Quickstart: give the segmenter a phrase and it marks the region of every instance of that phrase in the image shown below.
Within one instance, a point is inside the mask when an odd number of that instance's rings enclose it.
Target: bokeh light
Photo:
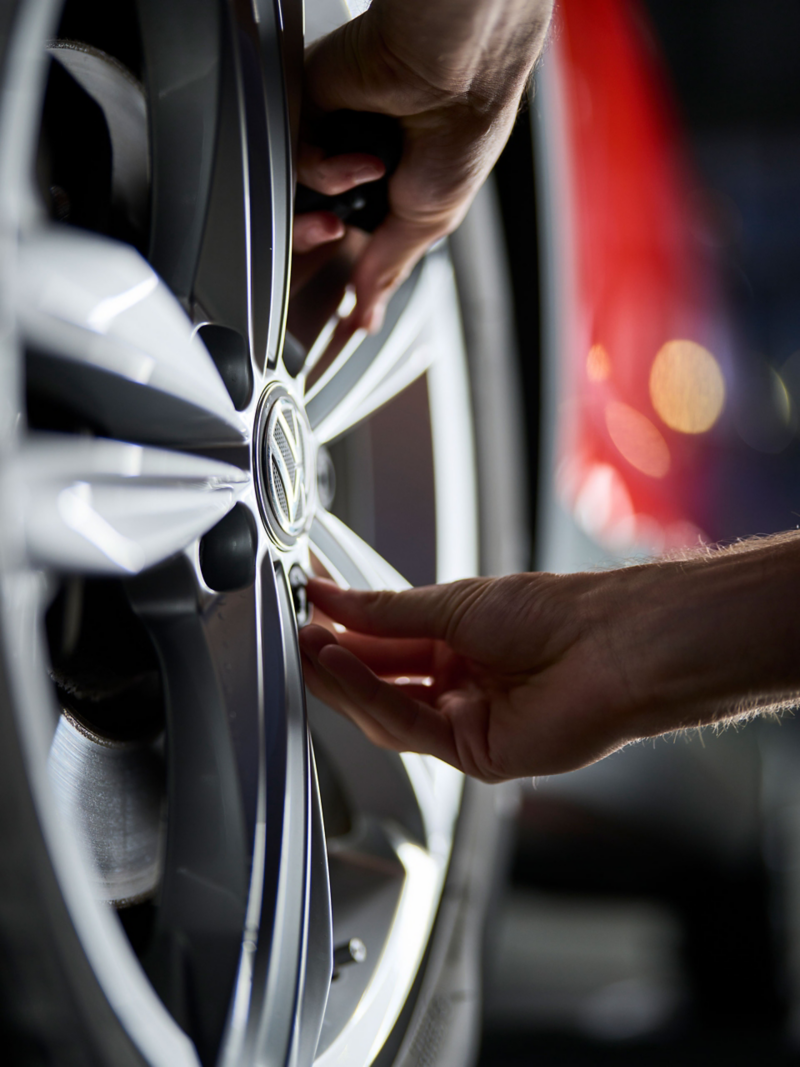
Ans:
[[[699,344],[688,340],[672,340],[663,345],[656,356],[650,373],[650,394],[652,403],[659,416],[668,427],[681,433],[694,434],[706,432],[716,423],[723,409],[725,401],[725,384],[719,364],[713,354]]]
[[[620,453],[633,467],[654,478],[663,478],[669,470],[671,461],[669,449],[663,436],[654,424],[644,415],[628,405],[618,401],[610,401],[605,408],[606,425],[612,441]]]
[[[598,382],[606,380],[610,375],[611,367],[609,355],[605,348],[602,344],[594,343],[590,349],[587,358],[586,365],[587,375],[590,381]]]

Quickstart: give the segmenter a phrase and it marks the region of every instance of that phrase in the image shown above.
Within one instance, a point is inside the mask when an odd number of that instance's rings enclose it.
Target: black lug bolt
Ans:
[[[328,450],[324,445],[319,445],[316,468],[317,478],[317,486],[320,503],[324,508],[329,509],[333,502],[336,490],[336,474],[332,458]]]
[[[302,628],[311,620],[306,588],[307,582],[307,576],[300,566],[296,565],[291,568],[289,579],[298,628]]]

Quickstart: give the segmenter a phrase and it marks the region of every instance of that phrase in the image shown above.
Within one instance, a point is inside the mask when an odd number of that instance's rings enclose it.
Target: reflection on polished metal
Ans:
[[[256,437],[258,443],[259,490],[262,502],[262,510],[271,533],[283,547],[289,547],[310,525],[316,502],[316,449],[310,425],[303,409],[282,385],[273,382],[264,392]]]

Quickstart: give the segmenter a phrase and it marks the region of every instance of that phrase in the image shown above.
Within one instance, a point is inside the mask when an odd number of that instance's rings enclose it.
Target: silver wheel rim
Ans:
[[[2,486],[10,520],[1,528],[5,650],[41,828],[74,926],[106,997],[135,1045],[151,1064],[196,1063],[198,1053],[223,1063],[312,1062],[319,1042],[318,1062],[371,1063],[394,1026],[420,966],[443,886],[462,786],[458,773],[430,758],[377,752],[313,700],[308,710],[316,744],[349,789],[350,833],[328,840],[335,904],[332,920],[325,835],[308,731],[290,576],[296,566],[310,573],[313,556],[339,583],[364,588],[401,588],[406,584],[393,568],[318,501],[312,472],[304,514],[296,530],[264,519],[282,509],[262,462],[275,394],[281,394],[308,423],[304,472],[317,449],[341,437],[423,375],[427,378],[436,479],[437,576],[441,581],[475,572],[477,536],[468,389],[451,267],[443,247],[431,254],[400,296],[383,335],[349,345],[309,390],[305,371],[292,377],[281,360],[289,243],[289,132],[281,68],[282,37],[272,5],[191,5],[201,45],[180,57],[185,69],[199,68],[210,39],[218,50],[214,76],[198,75],[192,106],[207,106],[213,123],[229,105],[239,120],[238,173],[223,140],[197,154],[183,170],[170,140],[186,117],[173,101],[153,119],[155,204],[149,262],[127,244],[47,221],[30,178],[48,58],[42,46],[53,35],[59,4],[33,1],[20,5],[8,57],[0,123],[2,240],[3,341]],[[168,831],[157,879],[161,933],[186,956],[194,984],[213,997],[213,1020],[188,1039],[174,1017],[187,1024],[173,996],[157,994],[112,912],[97,902],[97,842],[82,835],[53,777],[53,740],[66,722],[47,677],[42,618],[64,575],[121,579],[160,656],[168,698]],[[365,861],[393,866],[361,978],[330,984],[332,946],[364,920],[335,881]],[[108,437],[45,433],[26,426],[22,371],[30,382],[54,382]],[[253,581],[230,591],[210,587],[202,546],[236,513],[251,532]],[[231,388],[201,339],[208,324],[245,339],[247,389]],[[155,77],[167,77],[172,59],[159,50],[166,18],[185,19],[182,5],[141,3],[140,15]],[[218,262],[238,264],[237,285],[219,274]],[[196,190],[178,209],[174,190]],[[214,786],[205,797],[196,784],[210,777]],[[259,305],[252,293],[272,293]]]

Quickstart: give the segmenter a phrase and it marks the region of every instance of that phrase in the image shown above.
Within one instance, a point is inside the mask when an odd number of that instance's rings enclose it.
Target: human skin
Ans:
[[[636,740],[703,725],[723,723],[795,700],[800,689],[800,535],[789,534],[701,552],[687,559],[661,561],[609,571],[564,575],[522,574],[496,579],[476,579],[396,593],[344,591],[326,581],[309,582],[309,598],[328,618],[348,628],[339,634],[315,624],[300,633],[306,683],[315,695],[352,720],[381,748],[429,753],[486,782],[553,774],[583,767]]]
[[[366,12],[313,45],[307,53],[304,102],[307,130],[313,129],[315,116],[342,108],[383,113],[399,119],[404,135],[404,153],[389,185],[390,213],[361,252],[351,279],[358,300],[347,322],[350,328],[378,329],[389,297],[433,242],[455,230],[507,141],[532,70],[544,45],[554,0],[375,0]],[[305,138],[298,154],[298,181],[330,196],[384,175],[383,163],[368,154],[327,158]],[[331,213],[316,212],[296,217],[293,243],[297,273],[303,273],[302,256],[345,235],[344,225]]]

